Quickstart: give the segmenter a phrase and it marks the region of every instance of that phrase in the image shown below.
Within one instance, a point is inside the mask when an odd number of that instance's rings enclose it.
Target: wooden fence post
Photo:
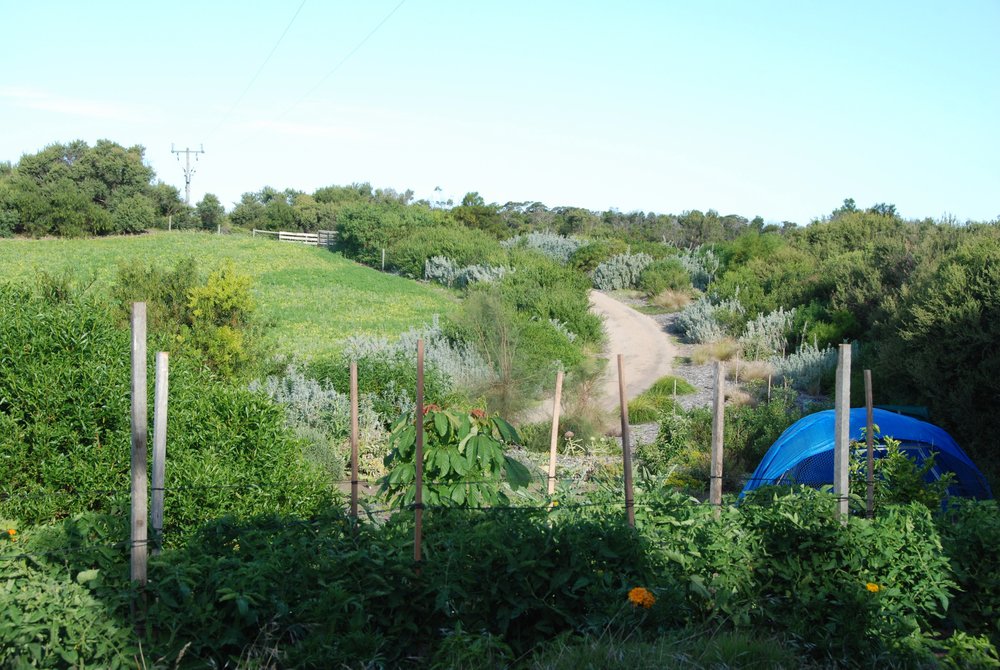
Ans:
[[[151,523],[153,540],[152,554],[158,554],[162,545],[162,534],[164,514],[164,496],[166,445],[168,408],[168,352],[158,352],[156,356],[154,391],[154,429],[152,463],[151,502]]]
[[[552,423],[550,443],[550,454],[548,474],[548,483],[547,492],[550,497],[555,493],[557,448],[559,424],[561,396],[563,379],[563,370],[558,370],[556,377],[556,386],[552,414]]]
[[[866,432],[867,454],[867,481],[866,514],[870,520],[874,515],[874,449],[873,398],[871,369],[864,369],[864,376],[866,403]]]
[[[628,414],[627,400],[625,387],[623,358],[622,354],[618,354],[617,360],[618,368],[620,399],[623,455],[625,503],[629,527],[635,527],[635,518],[632,475],[630,438]]]
[[[724,427],[725,395],[725,371],[723,365],[720,361],[716,361],[714,372],[714,390],[712,412],[711,458],[710,471],[710,503],[715,509],[716,517],[721,514],[722,494]]]
[[[835,389],[835,419],[834,492],[837,498],[838,510],[842,523],[847,524],[849,507],[850,396],[851,344],[840,344]]]
[[[358,514],[359,472],[359,432],[358,409],[358,385],[357,362],[352,360],[350,364],[350,414],[351,480],[351,498],[350,515],[356,519]]]
[[[148,510],[147,494],[147,386],[146,305],[143,301],[132,304],[131,323],[131,532],[131,542],[130,579],[144,586],[147,580],[147,534]]]
[[[423,510],[422,499],[424,429],[423,425],[424,411],[424,339],[418,339],[417,346],[417,373],[416,406],[415,483],[416,488],[414,502],[415,519],[414,536],[414,558],[417,572],[419,575],[422,550],[422,514]]]

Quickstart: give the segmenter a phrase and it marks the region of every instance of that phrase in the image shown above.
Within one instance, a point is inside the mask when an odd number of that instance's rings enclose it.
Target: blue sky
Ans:
[[[192,202],[212,191],[229,207],[245,192],[269,186],[310,191],[321,186],[365,181],[431,198],[435,187],[456,201],[473,189],[492,202],[532,201],[602,210],[676,212],[698,209],[806,223],[853,197],[862,206],[891,201],[904,216],[987,220],[1000,216],[1000,4],[995,0],[947,2],[670,2],[378,0],[296,0],[247,2],[73,2],[0,0],[0,29],[6,54],[0,83],[0,160],[14,160],[56,141],[111,139],[125,145],[141,144],[159,179],[183,188],[182,168],[169,149],[204,146],[192,184]]]

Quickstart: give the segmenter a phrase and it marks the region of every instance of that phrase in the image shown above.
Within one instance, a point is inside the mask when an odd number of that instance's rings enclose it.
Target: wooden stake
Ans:
[[[169,361],[167,352],[158,352],[156,356],[154,391],[154,429],[152,463],[151,510],[151,523],[153,539],[152,554],[158,554],[162,545],[162,534],[164,514],[164,501],[165,467],[168,408],[168,365]]]
[[[548,485],[547,492],[550,497],[554,495],[556,480],[556,465],[561,396],[563,380],[563,370],[558,370],[556,377],[556,386],[552,414],[552,422],[550,444],[550,455],[548,475]]]
[[[633,491],[630,438],[626,392],[625,388],[623,356],[619,353],[617,358],[618,368],[620,399],[623,455],[625,502],[629,527],[635,527],[635,517]]]
[[[865,369],[864,374],[866,405],[866,432],[867,454],[867,483],[866,514],[870,520],[874,515],[874,448],[873,399],[871,369]]]
[[[835,418],[834,491],[838,504],[838,512],[843,523],[847,524],[849,509],[849,458],[850,418],[850,392],[851,344],[840,344],[836,377],[835,400]]]
[[[422,499],[424,428],[423,424],[424,412],[424,339],[419,339],[417,345],[417,378],[416,401],[416,436],[415,459],[415,484],[416,488],[414,502],[415,518],[414,541],[414,558],[418,575],[420,568],[422,544],[422,514],[423,510]]]
[[[717,518],[721,514],[723,461],[725,393],[725,370],[721,361],[716,361],[714,372],[714,390],[712,412],[711,458],[710,469],[710,504],[714,506]]]
[[[770,403],[771,399],[772,387],[772,374],[769,372],[767,380],[767,403]]]
[[[356,519],[358,514],[359,480],[359,432],[358,409],[358,386],[357,365],[356,361],[351,361],[350,366],[350,413],[351,433],[350,437],[351,459],[351,498],[350,515]]]
[[[143,301],[132,304],[131,323],[131,515],[131,546],[130,579],[144,586],[147,580],[147,525],[148,521],[147,442],[147,384],[146,305]]]

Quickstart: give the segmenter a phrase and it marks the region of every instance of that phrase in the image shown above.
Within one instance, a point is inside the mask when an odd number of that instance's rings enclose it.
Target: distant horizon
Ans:
[[[55,142],[111,140],[126,146],[140,144],[159,179],[184,191],[183,170],[169,149],[205,146],[192,181],[192,203],[213,192],[229,210],[246,193],[269,186],[311,192],[323,186],[366,182],[381,188],[408,189],[427,200],[438,185],[453,202],[476,190],[489,202],[528,201],[600,211],[675,213],[698,210],[807,225],[853,197],[860,207],[892,202],[903,218],[989,222],[999,217],[1000,88],[995,84],[1000,56],[1000,3],[986,0],[949,4],[928,0],[820,4],[778,0],[697,4],[640,0],[612,5],[553,2],[462,3],[455,0],[374,0],[364,3],[268,0],[248,11],[228,3],[133,3],[123,0],[84,4],[6,3],[4,13],[10,34],[5,47],[18,58],[0,86],[0,122],[13,131],[0,134],[0,157],[14,162]]]

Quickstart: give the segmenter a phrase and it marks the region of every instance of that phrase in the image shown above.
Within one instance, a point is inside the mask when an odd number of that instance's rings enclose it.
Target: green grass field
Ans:
[[[93,283],[92,291],[99,291],[113,281],[120,263],[155,264],[171,268],[180,258],[193,257],[204,274],[228,261],[252,277],[261,316],[273,325],[271,334],[280,350],[309,358],[337,351],[345,338],[358,334],[375,334],[392,338],[414,326],[429,323],[436,313],[447,317],[457,306],[457,300],[445,290],[369,269],[324,249],[267,239],[189,232],[156,232],[138,236],[82,239],[0,240],[0,268],[2,280],[31,281],[41,271],[57,276],[69,273],[84,285]]]

